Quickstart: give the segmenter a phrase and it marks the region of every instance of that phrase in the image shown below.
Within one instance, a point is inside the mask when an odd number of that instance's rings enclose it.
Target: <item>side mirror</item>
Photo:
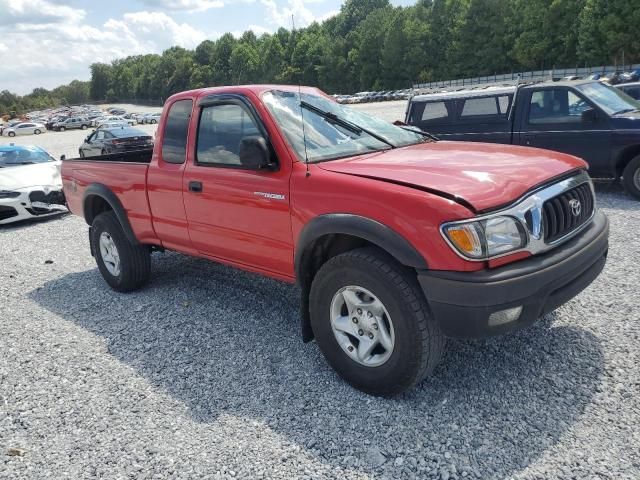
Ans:
[[[88,143],[90,139],[90,135],[85,138],[85,142],[87,142]]]
[[[581,119],[583,123],[593,123],[597,121],[598,117],[598,113],[595,109],[589,108],[591,109],[584,110],[581,115]]]
[[[65,161],[66,159],[66,154],[65,156],[64,154],[60,156],[60,161]]]
[[[249,136],[241,139],[239,151],[239,157],[241,165],[248,168],[257,169],[263,169],[274,170],[278,165],[272,161],[268,146],[266,140],[260,136]]]

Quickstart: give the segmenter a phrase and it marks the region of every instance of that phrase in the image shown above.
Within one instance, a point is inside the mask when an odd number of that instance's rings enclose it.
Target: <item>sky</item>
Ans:
[[[38,87],[50,89],[75,79],[89,80],[89,64],[96,62],[107,62],[130,55],[158,53],[174,45],[192,49],[205,39],[216,39],[228,31],[239,37],[245,30],[252,29],[257,35],[275,31],[280,27],[290,28],[292,13],[297,28],[325,19],[339,12],[341,0],[83,0],[0,0],[0,91],[6,90],[23,95]],[[393,0],[394,5],[413,4],[413,0]]]

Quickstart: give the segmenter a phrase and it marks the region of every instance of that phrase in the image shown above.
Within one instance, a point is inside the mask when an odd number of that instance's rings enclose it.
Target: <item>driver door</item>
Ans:
[[[187,164],[183,178],[184,203],[188,222],[189,233],[193,246],[202,254],[252,270],[277,274],[286,277],[293,277],[293,247],[289,201],[289,187],[290,167],[281,162],[276,170],[256,169],[248,164],[243,164],[239,154],[240,143],[244,137],[262,136],[269,146],[269,136],[261,120],[248,101],[237,96],[224,95],[210,98],[201,106],[198,117],[196,144],[192,159]],[[278,162],[271,147],[272,161]]]
[[[608,170],[610,153],[611,133],[608,116],[576,90],[567,87],[555,86],[535,89],[531,92],[525,114],[522,131],[520,133],[520,143],[523,145],[553,150],[577,156],[588,162],[592,172],[596,173]],[[595,116],[589,119],[583,118],[582,113],[587,110],[594,110]]]

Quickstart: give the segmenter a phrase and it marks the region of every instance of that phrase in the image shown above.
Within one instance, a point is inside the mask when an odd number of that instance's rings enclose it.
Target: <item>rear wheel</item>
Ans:
[[[413,275],[385,253],[375,248],[364,248],[347,252],[333,258],[323,265],[313,280],[310,296],[310,308],[312,329],[319,346],[328,361],[338,374],[354,387],[370,394],[387,396],[397,394],[413,386],[433,371],[444,351],[445,339],[430,315],[425,298]]]
[[[114,212],[110,211],[102,213],[95,218],[92,225],[92,243],[94,247],[96,263],[105,281],[115,290],[121,292],[129,292],[140,288],[147,282],[150,276],[150,251],[148,247],[143,245],[135,245],[129,242]]]
[[[85,158],[85,155],[83,150],[81,149],[80,148],[79,153],[80,158]]]
[[[83,124],[81,127],[82,130],[86,130],[88,128],[87,125]]]
[[[640,156],[637,156],[628,163],[623,172],[623,177],[622,182],[627,192],[636,198],[640,200]]]
[[[35,129],[34,132],[35,135],[39,135],[41,132],[41,130],[39,129]]]

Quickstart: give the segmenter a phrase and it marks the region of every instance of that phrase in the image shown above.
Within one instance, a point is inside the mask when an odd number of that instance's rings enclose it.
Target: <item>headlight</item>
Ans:
[[[525,246],[527,241],[527,236],[522,225],[517,219],[507,216],[499,216],[483,220],[467,222],[454,222],[443,225],[442,232],[456,250],[465,257],[476,260],[482,260],[517,250]]]

